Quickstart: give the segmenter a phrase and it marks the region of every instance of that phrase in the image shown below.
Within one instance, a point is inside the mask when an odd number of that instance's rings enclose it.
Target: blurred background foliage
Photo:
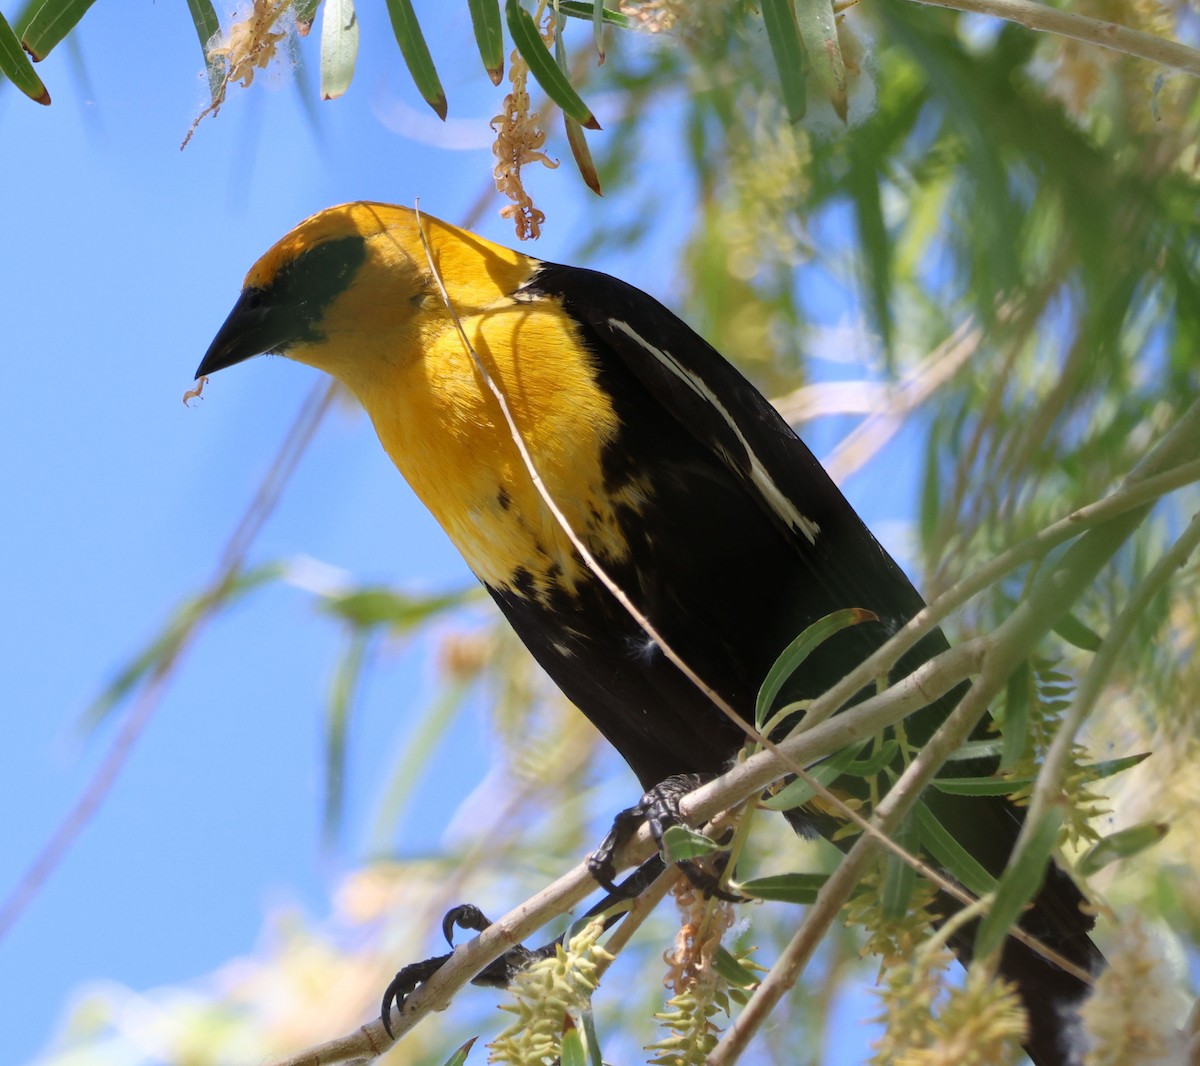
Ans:
[[[1112,489],[1196,395],[1200,371],[1200,99],[1195,78],[1147,61],[1006,22],[891,0],[863,0],[837,17],[846,99],[829,92],[818,63],[780,74],[758,4],[733,0],[622,0],[598,65],[592,26],[569,19],[559,57],[582,101],[604,100],[607,128],[584,135],[605,204],[579,226],[577,263],[608,249],[655,243],[668,203],[689,203],[677,261],[660,261],[655,291],[771,395],[806,435],[831,449],[839,477],[911,450],[921,455],[906,551],[926,596],[933,596],[1015,541]],[[189,987],[144,994],[101,988],[77,1007],[48,1062],[257,1062],[352,1030],[370,1015],[396,964],[426,955],[443,910],[462,899],[514,904],[583,855],[626,801],[596,769],[597,736],[540,675],[520,645],[473,590],[416,597],[397,589],[366,587],[313,593],[344,630],[344,655],[328,696],[327,831],[339,835],[341,760],[365,676],[388,665],[383,651],[438,621],[443,689],[422,714],[420,735],[386,785],[361,870],[343,883],[326,921],[275,915],[258,950]],[[1090,724],[1085,741],[1093,759],[1154,751],[1144,764],[1096,787],[1111,794],[1099,832],[1154,819],[1172,827],[1158,847],[1098,873],[1091,886],[1110,906],[1134,908],[1193,958],[1200,941],[1200,776],[1197,772],[1200,595],[1194,559],[1143,614]],[[411,782],[471,699],[489,707],[499,741],[491,774],[466,800],[442,854],[399,859],[403,820],[423,802]],[[833,1003],[847,974],[864,972],[853,933],[839,928],[756,1049],[763,1061],[824,1062]],[[666,908],[619,959],[609,995],[596,996],[597,1021],[615,1061],[635,1061],[655,1035],[662,951],[675,934]],[[316,3],[258,3],[218,20],[205,2],[189,0],[214,74],[213,103],[233,93],[224,78],[252,83],[254,68],[236,65],[234,24],[259,42],[272,33],[284,67],[318,64],[317,42],[296,35],[323,12]],[[1101,634],[1197,506],[1191,489],[1164,500],[1074,611],[1081,632]],[[1069,9],[1191,44],[1200,36],[1200,12],[1185,0],[1072,0]],[[492,994],[464,995],[449,1016],[412,1033],[388,1061],[441,1062],[466,1035],[497,1032]],[[834,860],[826,844],[797,842],[765,820],[751,847],[756,869],[824,869]],[[989,630],[1019,601],[1030,574],[1021,570],[959,612],[948,627],[956,638]],[[789,906],[760,906],[732,937],[768,964],[796,921]],[[119,708],[175,650],[168,633],[103,697],[104,708]],[[1071,679],[1088,665],[1087,641],[1051,640],[1039,668]],[[475,40],[435,41],[437,63],[483,69]],[[686,146],[687,168],[666,180],[654,157],[664,129]],[[409,39],[404,56],[436,111],[434,92]],[[321,72],[349,86],[354,54],[343,39],[340,65]],[[836,328],[818,312],[831,298],[850,309]],[[35,2],[12,22],[17,34],[47,5]],[[811,354],[844,381],[813,380]],[[792,123],[798,73],[807,113]],[[580,181],[569,165],[540,181]],[[354,11],[326,0],[324,18]],[[219,612],[231,587],[201,606]],[[395,24],[410,6],[388,0]],[[81,16],[88,3],[55,5]]]

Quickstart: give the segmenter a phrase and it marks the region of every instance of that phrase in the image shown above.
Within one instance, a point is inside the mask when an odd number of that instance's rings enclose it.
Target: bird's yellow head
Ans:
[[[536,261],[434,218],[401,206],[357,201],[329,208],[303,221],[276,244],[248,272],[240,298],[197,369],[198,378],[264,353],[279,353],[329,372],[354,388],[363,374],[371,374],[372,362],[393,360],[398,353],[420,348],[420,333],[447,314],[430,265],[431,256],[460,315],[491,306],[517,289],[536,270]]]

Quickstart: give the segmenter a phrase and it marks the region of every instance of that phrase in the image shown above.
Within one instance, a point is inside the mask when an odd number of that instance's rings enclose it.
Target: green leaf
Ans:
[[[1091,652],[1097,651],[1102,643],[1102,638],[1086,625],[1072,612],[1067,612],[1056,621],[1052,628],[1055,633],[1070,644],[1083,650]]]
[[[1046,867],[1056,846],[1066,814],[1064,807],[1056,804],[1048,809],[1015,859],[1004,872],[997,887],[992,905],[980,923],[976,936],[974,950],[974,958],[987,958],[1002,946],[1011,927],[1015,925],[1028,902],[1034,898],[1045,879]]]
[[[760,983],[760,978],[748,968],[723,946],[718,946],[714,959],[714,969],[723,980],[737,988],[748,989],[755,987]]]
[[[1014,778],[978,777],[934,778],[931,783],[937,790],[946,794],[964,796],[1002,796],[1009,795],[1033,783],[1033,778],[1023,776]]]
[[[856,760],[846,765],[844,771],[846,776],[865,778],[871,777],[880,772],[883,768],[892,764],[899,754],[899,743],[895,740],[890,738],[877,746],[875,753],[862,760]]]
[[[293,12],[295,19],[298,33],[302,36],[307,36],[311,29],[320,0],[294,0],[293,7]]]
[[[559,13],[571,17],[595,22],[597,8],[601,9],[600,19],[604,23],[631,30],[637,28],[634,20],[618,11],[603,7],[602,0],[598,0],[594,3],[590,0],[560,0],[558,7]]]
[[[564,112],[563,118],[568,142],[579,172],[585,183],[597,196],[602,195],[600,181],[581,124]]]
[[[442,1066],[464,1066],[471,1050],[478,1037],[473,1037],[459,1047],[445,1062]]]
[[[861,741],[836,753],[814,767],[808,769],[807,775],[819,784],[827,787],[844,774],[847,767],[853,763],[867,741]],[[761,805],[769,809],[784,811],[801,806],[811,801],[816,794],[811,785],[803,778],[796,778],[775,794],[761,801]]]
[[[884,875],[881,893],[881,909],[885,920],[899,920],[907,914],[917,878],[916,870],[906,861],[898,855],[889,851],[884,858]],[[893,834],[894,841],[912,855],[919,849],[919,835],[914,817],[910,812],[902,821]]]
[[[544,44],[532,17],[522,8],[517,0],[506,0],[505,14],[510,33],[517,49],[528,64],[531,72],[544,91],[567,114],[579,121],[584,127],[597,130],[602,129],[589,109],[579,96]]]
[[[1113,776],[1137,765],[1150,756],[1150,751],[1111,760],[1105,760],[1088,766],[1085,768],[1099,779]]]
[[[602,195],[598,175],[581,124],[569,115],[563,112],[564,127],[573,156],[580,174],[589,188],[598,195]],[[561,29],[555,36],[555,58],[561,70],[567,74],[567,57]]]
[[[581,1021],[588,1054],[588,1066],[604,1066],[595,1025],[594,1015],[589,1001],[588,1007],[582,1012]]]
[[[783,650],[770,669],[760,688],[755,707],[755,727],[760,730],[764,728],[777,697],[788,680],[817,647],[845,628],[879,618],[873,612],[859,608],[848,608],[833,612],[812,623]]]
[[[588,1066],[588,1060],[581,1033],[568,1012],[564,1015],[560,1051],[560,1066]]]
[[[355,627],[366,628],[385,626],[396,632],[403,632],[420,624],[435,614],[459,606],[476,592],[473,588],[430,596],[409,595],[387,587],[364,587],[345,594],[327,596],[321,602],[322,609],[342,618]]]
[[[1029,728],[1030,688],[1033,682],[1030,663],[1026,659],[1015,669],[1007,681],[1003,725],[1003,746],[1000,764],[1000,769],[1008,769],[1017,763],[1025,753]]]
[[[83,714],[82,727],[89,729],[99,724],[118,703],[131,694],[137,685],[152,678],[167,665],[180,644],[206,616],[231,605],[253,589],[284,576],[285,567],[278,563],[268,563],[240,573],[223,586],[184,601],[157,636],[122,669]]]
[[[785,873],[758,878],[743,882],[736,882],[730,885],[733,891],[757,899],[805,905],[809,905],[816,901],[817,894],[828,878],[828,874]]]
[[[919,801],[913,808],[920,844],[937,862],[969,891],[977,896],[982,896],[996,889],[996,880],[941,824],[925,804]]]
[[[323,100],[335,99],[346,91],[353,77],[359,45],[359,27],[353,0],[325,0],[322,23],[320,62],[321,96]]]
[[[1159,822],[1145,822],[1113,833],[1092,845],[1079,859],[1076,869],[1080,876],[1089,877],[1111,863],[1134,856],[1156,844],[1166,836],[1170,828],[1168,824]]]
[[[1001,753],[1002,743],[999,739],[987,739],[989,740],[968,741],[947,758],[946,762],[963,761],[969,761],[979,759],[989,759],[996,758]]]
[[[779,77],[784,104],[790,121],[794,124],[803,119],[806,110],[807,92],[804,75],[804,54],[796,18],[789,0],[762,0],[762,13],[764,25]]]
[[[345,791],[346,742],[350,712],[366,659],[370,639],[362,630],[354,632],[346,653],[336,667],[328,701],[325,757],[325,777],[326,787],[323,817],[323,835],[329,843],[336,839],[341,822]]]
[[[684,826],[669,826],[663,835],[663,846],[666,861],[671,863],[700,857],[721,850],[721,844],[704,834]]]
[[[847,76],[837,31],[836,17],[830,0],[796,0],[796,24],[809,61],[836,114],[845,124],[847,116]]]
[[[35,62],[41,61],[75,26],[96,0],[36,0],[22,14],[18,21],[16,31],[24,47],[30,54]]]
[[[604,0],[593,0],[593,38],[599,64],[603,64],[606,57],[604,39]]]
[[[226,62],[223,56],[215,56],[210,53],[210,45],[220,32],[220,23],[210,0],[187,0],[189,9],[204,56],[211,99],[215,105],[224,95],[226,76]]]
[[[440,118],[445,120],[447,112],[446,98],[427,45],[414,11],[411,0],[387,0],[387,6],[394,32],[409,71],[418,90]]]
[[[46,105],[52,103],[49,94],[22,47],[18,38],[5,18],[0,13],[0,71],[10,79],[17,88],[36,102]]]
[[[484,67],[494,85],[499,85],[503,77],[504,67],[503,36],[500,8],[500,0],[467,0],[476,41]]]

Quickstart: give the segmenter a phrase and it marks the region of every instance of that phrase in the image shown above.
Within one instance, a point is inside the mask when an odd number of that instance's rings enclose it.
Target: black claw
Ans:
[[[614,858],[618,849],[630,839],[640,825],[645,821],[661,854],[664,850],[663,839],[668,828],[685,824],[679,809],[682,798],[704,783],[707,778],[697,774],[679,774],[668,778],[645,793],[636,805],[618,813],[608,834],[587,860],[589,873],[612,896],[623,898],[639,894],[641,887],[628,891],[629,880],[620,888],[614,884],[616,872]],[[709,896],[729,902],[744,902],[746,898],[720,888],[720,869],[715,875],[689,859],[678,863],[690,882]]]
[[[450,947],[454,946],[453,934],[455,927],[467,930],[481,932],[488,928],[492,923],[477,907],[471,904],[462,904],[453,908],[444,915],[442,922],[442,932]]]
[[[446,954],[406,966],[398,971],[385,990],[381,1006],[381,1021],[389,1037],[394,1038],[391,1026],[391,1015],[393,1007],[398,1011],[402,1010],[407,997],[421,984],[429,979],[451,956]]]

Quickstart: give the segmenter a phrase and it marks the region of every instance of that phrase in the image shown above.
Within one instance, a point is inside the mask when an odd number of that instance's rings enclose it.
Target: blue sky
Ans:
[[[154,634],[176,604],[201,587],[315,376],[284,360],[258,360],[212,381],[202,402],[186,409],[180,399],[252,261],[298,220],[331,203],[362,198],[411,203],[456,222],[486,187],[491,164],[486,123],[502,96],[475,69],[455,70],[449,59],[470,42],[465,4],[443,5],[449,23],[433,34],[453,123],[443,129],[415,96],[379,5],[361,5],[363,53],[348,97],[320,105],[312,69],[306,106],[288,77],[268,76],[248,90],[234,89],[219,117],[204,119],[186,152],[178,144],[206,100],[199,50],[184,3],[95,6],[80,25],[75,47],[61,46],[41,67],[55,104],[40,109],[7,87],[0,91],[0,199],[6,213],[0,297],[5,327],[0,364],[0,448],[3,496],[0,672],[6,742],[0,749],[0,896],[9,891],[80,793],[112,736],[112,724],[87,738],[76,728],[81,714],[114,671]],[[320,849],[322,705],[340,642],[300,590],[279,585],[252,597],[206,631],[187,659],[108,799],[0,948],[0,1063],[34,1058],[63,1016],[71,990],[100,977],[143,988],[187,980],[252,947],[270,905],[292,899],[320,914],[337,871],[355,859],[355,839],[333,857]],[[364,418],[339,410],[328,421],[251,555],[256,561],[307,555],[367,579],[433,589],[470,580],[464,566],[384,458]],[[405,740],[395,707],[430,689],[434,674],[417,646],[374,683],[357,734],[349,780],[374,781]],[[591,203],[567,161],[560,172],[534,175],[533,186],[551,220],[536,255],[570,260],[573,222],[584,210],[621,211],[618,203]],[[652,257],[592,262],[670,300]],[[492,209],[476,229],[511,244],[511,229]],[[411,825],[411,846],[434,846],[440,825]],[[348,824],[376,798],[351,790]],[[455,754],[469,765],[487,759],[478,746]],[[447,806],[453,809],[458,784],[443,780]],[[316,31],[303,52],[316,61]]]

